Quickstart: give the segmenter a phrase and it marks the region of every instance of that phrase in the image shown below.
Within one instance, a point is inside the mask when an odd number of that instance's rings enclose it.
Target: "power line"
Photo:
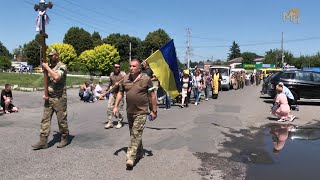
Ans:
[[[111,33],[104,30],[109,28],[103,27],[101,27],[101,26],[91,22],[92,23],[83,23],[88,20],[86,19],[81,19],[83,18],[74,17],[69,15],[67,16],[62,14],[66,14],[64,13],[60,14],[55,12],[56,11],[51,11],[50,13],[55,15],[58,16],[59,16],[71,22],[77,22],[82,25],[93,29],[100,29],[98,30],[106,33],[108,33],[106,34]],[[65,10],[67,11],[66,12],[70,13],[71,12],[67,10],[66,9],[59,5],[56,5],[59,7]],[[23,1],[28,4],[33,5],[35,5],[25,0]]]
[[[89,11],[95,13],[99,15],[101,15],[105,17],[107,17],[114,20],[119,21],[124,21],[118,18],[116,18],[112,16],[110,16],[105,14],[91,9],[86,7],[83,7],[75,3],[71,2],[67,0],[62,0],[70,4],[78,7]]]
[[[238,43],[240,47],[247,46],[256,46],[263,45],[278,44],[280,45],[281,44],[281,40],[276,41],[263,42],[247,44],[242,44]],[[302,38],[289,40],[284,41],[285,43],[298,42],[313,40],[317,40],[320,39],[320,37],[310,37],[306,38]],[[193,46],[193,48],[221,48],[230,47],[230,45],[210,45],[206,46]]]
[[[70,21],[71,22],[75,22],[73,21],[80,23],[80,24],[93,29],[100,29],[98,30],[106,33],[110,33],[106,31],[102,28],[98,27],[97,26],[83,23],[84,22],[77,19],[67,16],[53,12],[50,12],[53,14],[57,16],[59,16],[65,19]]]
[[[56,4],[54,5],[58,7],[64,12],[61,14],[70,14],[66,16],[73,18],[74,19],[81,20],[81,22],[85,21],[87,22],[91,22],[87,24],[93,24],[98,27],[111,30],[117,30],[114,28],[112,28],[113,25],[105,21],[98,21],[92,17],[88,15],[72,11],[58,4]],[[101,26],[101,24],[102,22],[106,24],[112,25],[112,26]],[[79,14],[82,17],[81,19],[79,16]]]

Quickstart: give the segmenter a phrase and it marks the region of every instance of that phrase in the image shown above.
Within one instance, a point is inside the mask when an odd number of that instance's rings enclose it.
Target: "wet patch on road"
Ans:
[[[301,126],[296,126],[292,124],[277,124],[270,124],[261,129],[264,133],[265,138],[264,147],[274,163],[270,164],[261,164],[253,162],[249,164],[247,179],[260,179],[264,180],[275,179],[304,179],[308,177],[307,179],[319,179],[319,170],[318,165],[320,161],[320,157],[318,154],[320,150],[320,128],[319,123],[317,124]]]
[[[242,163],[236,162],[234,162],[228,159],[229,158],[220,157],[216,154],[208,153],[194,153],[194,154],[197,158],[201,160],[201,168],[199,168],[197,172],[202,176],[202,179],[215,179],[218,175],[219,179],[227,179],[240,180],[245,179],[246,166]]]
[[[238,180],[246,179],[248,164],[253,162],[262,163],[272,163],[272,160],[263,148],[263,133],[257,131],[258,128],[253,128],[248,129],[236,130],[224,126],[224,128],[228,128],[229,132],[221,132],[227,140],[219,145],[218,153],[195,153],[194,155],[199,158],[202,162],[202,166],[198,169],[198,173],[205,179],[210,179],[210,172],[214,170],[222,170],[222,179],[231,179]],[[221,126],[216,124],[215,124],[213,122],[213,126]]]
[[[311,177],[307,179],[318,179],[319,172],[318,167],[318,162],[320,162],[320,156],[317,155],[320,150],[320,123],[316,124],[301,126],[297,126],[289,124],[283,124],[275,123],[262,126],[259,128],[252,127],[248,129],[236,130],[230,128],[228,133],[222,132],[228,141],[219,144],[218,153],[194,153],[194,155],[202,161],[201,168],[198,169],[198,173],[205,179],[209,179],[213,176],[212,172],[221,170],[223,179],[257,179],[261,180],[278,179],[302,179],[306,177]]]

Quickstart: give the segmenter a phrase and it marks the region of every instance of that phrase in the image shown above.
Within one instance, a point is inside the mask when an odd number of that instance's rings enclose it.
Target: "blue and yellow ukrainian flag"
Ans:
[[[175,48],[174,44],[173,39],[166,44],[161,48],[154,53],[149,57],[146,60],[153,72],[158,79],[162,88],[173,98],[174,98],[179,95],[179,92],[181,92],[181,84],[179,75],[178,64]]]

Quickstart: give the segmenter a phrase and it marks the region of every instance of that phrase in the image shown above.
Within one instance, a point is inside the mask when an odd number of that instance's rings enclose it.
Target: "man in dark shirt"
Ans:
[[[1,107],[5,110],[3,111],[7,114],[13,112],[17,112],[18,110],[12,103],[13,98],[11,89],[11,85],[9,84],[5,84],[5,88],[6,89],[2,90],[1,95]]]
[[[130,63],[130,73],[123,78],[125,79],[121,82],[114,106],[113,113],[115,117],[117,117],[118,111],[118,106],[120,101],[126,92],[127,117],[129,126],[130,134],[130,142],[129,146],[127,150],[127,160],[126,165],[128,169],[131,169],[134,165],[135,160],[143,158],[144,152],[142,142],[142,136],[144,128],[146,123],[147,117],[151,120],[155,120],[157,116],[157,107],[156,96],[153,90],[153,85],[151,79],[145,73],[141,73],[140,66],[138,59],[132,59]]]

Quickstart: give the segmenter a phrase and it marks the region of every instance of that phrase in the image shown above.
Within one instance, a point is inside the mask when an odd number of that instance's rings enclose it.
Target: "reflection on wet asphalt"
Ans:
[[[247,179],[259,179],[263,180],[276,179],[288,179],[292,180],[299,179],[319,179],[320,172],[319,171],[318,164],[320,161],[320,157],[318,154],[320,150],[320,127],[316,126],[305,126],[301,127],[288,124],[272,124],[263,129],[265,137],[265,149],[271,157],[273,162],[272,164],[258,163],[249,163],[249,167],[247,177]]]
[[[320,174],[318,164],[320,161],[320,157],[318,154],[320,151],[320,126],[317,124],[306,126],[298,126],[287,124],[275,124],[264,125],[260,128],[251,127],[250,129],[245,129],[237,130],[225,127],[229,132],[221,132],[229,140],[222,143],[217,153],[212,153],[198,152],[193,154],[202,161],[201,168],[198,169],[198,173],[205,179],[212,179],[217,176],[223,179],[231,179],[235,180],[240,179],[256,180],[285,179],[296,180],[305,179],[318,180]],[[222,127],[221,125],[212,123],[212,125]]]

